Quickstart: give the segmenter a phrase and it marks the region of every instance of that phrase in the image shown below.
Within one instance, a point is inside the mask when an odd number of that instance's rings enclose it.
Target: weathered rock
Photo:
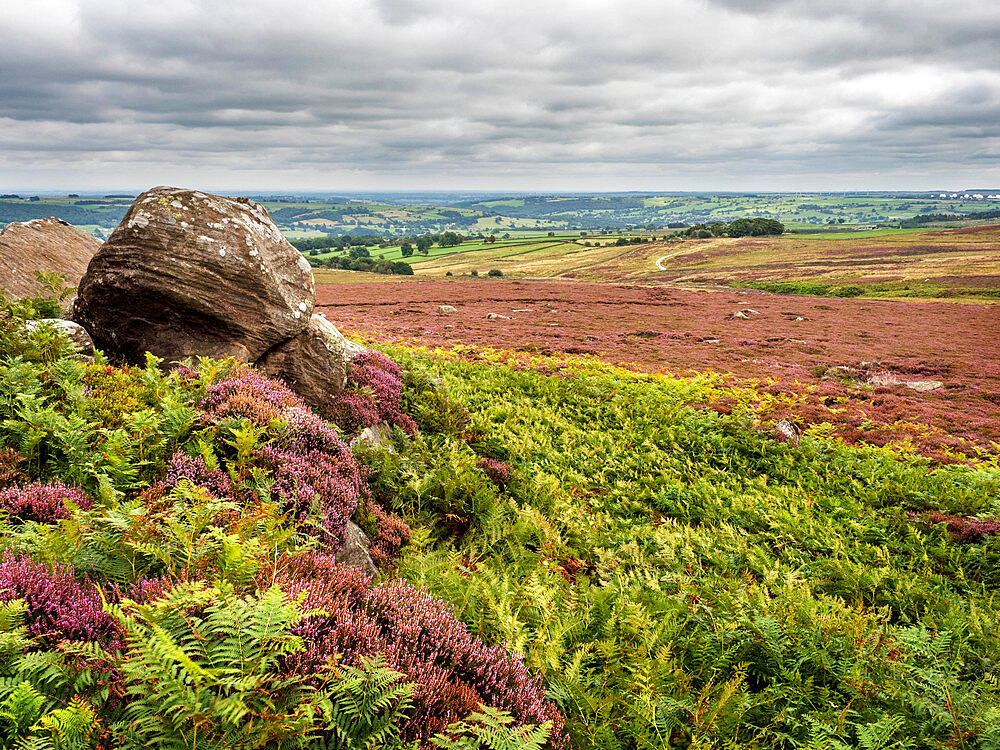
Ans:
[[[509,316],[491,312],[486,315],[486,318],[491,320],[496,319],[510,320],[513,319]]]
[[[232,199],[189,190],[158,186],[139,196],[113,234],[93,258],[81,283],[73,318],[88,329],[99,347],[128,361],[140,361],[147,350],[170,361],[193,355],[232,356],[252,363],[269,350],[302,332],[309,322],[314,300],[314,283],[309,263],[281,234],[261,205],[244,198]]]
[[[775,431],[775,435],[778,440],[794,446],[800,445],[800,431],[798,427],[788,419],[782,419],[775,423],[774,427]]]
[[[742,311],[736,311],[730,315],[731,318],[738,319],[749,319],[749,315]]]
[[[361,346],[347,340],[332,323],[324,317],[315,314],[310,317],[308,325],[304,331],[267,352],[256,364],[270,377],[280,378],[310,406],[322,413],[332,397],[342,392],[346,384],[348,364],[353,357],[365,350]]]
[[[65,274],[67,286],[76,286],[85,273],[88,264],[101,245],[101,241],[88,233],[61,220],[52,217],[8,224],[0,234],[0,286],[9,297],[29,296],[44,289],[36,279],[35,271],[52,271]]]
[[[905,381],[904,385],[909,388],[921,392],[925,392],[935,390],[943,387],[944,383],[942,381],[928,380],[924,380],[922,381]]]
[[[442,305],[437,308],[437,312],[441,314],[447,314],[454,313],[458,312],[457,308],[451,305]]]
[[[61,331],[67,336],[79,355],[85,357],[91,357],[94,353],[94,343],[85,328],[74,321],[56,318],[45,318],[47,319],[25,321],[26,328],[34,329],[43,324],[49,324]]]
[[[343,547],[335,554],[335,560],[340,563],[359,568],[366,575],[370,577],[377,576],[379,571],[369,554],[370,542],[362,530],[355,523],[348,521],[345,530]]]

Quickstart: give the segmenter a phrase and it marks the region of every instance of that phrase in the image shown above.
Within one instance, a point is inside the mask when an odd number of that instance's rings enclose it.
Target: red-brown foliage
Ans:
[[[561,281],[423,281],[401,284],[372,284],[319,285],[317,305],[344,330],[433,345],[472,344],[542,353],[592,353],[609,362],[634,364],[649,371],[668,370],[679,373],[710,370],[732,373],[735,379],[773,380],[775,391],[800,394],[805,402],[773,415],[776,420],[787,416],[801,426],[831,421],[842,439],[875,443],[911,441],[920,453],[948,460],[949,452],[993,451],[1000,438],[1000,350],[996,343],[1000,314],[999,306],[781,296],[751,291],[697,291],[674,288]],[[937,391],[916,392],[901,384],[876,389],[855,379],[823,380],[824,372],[841,365],[863,370],[862,363],[873,363],[904,380],[940,380],[945,386]],[[745,307],[758,311],[747,320],[732,320],[730,314]],[[442,316],[435,312],[440,304],[453,304],[459,312]],[[486,319],[488,312],[502,313],[513,319]]]

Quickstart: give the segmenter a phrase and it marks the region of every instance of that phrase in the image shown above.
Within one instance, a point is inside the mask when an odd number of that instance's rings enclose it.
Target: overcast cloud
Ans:
[[[162,183],[222,190],[476,189],[521,190],[782,190],[1000,188],[1000,2],[980,0],[713,0],[532,0],[395,0],[257,1],[0,0],[5,41],[0,46],[0,189],[139,189]]]

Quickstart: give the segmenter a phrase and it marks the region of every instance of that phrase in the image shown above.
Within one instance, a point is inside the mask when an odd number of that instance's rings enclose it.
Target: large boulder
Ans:
[[[199,355],[218,357],[230,355],[252,363],[266,352],[303,332],[309,323],[314,301],[314,283],[309,262],[283,237],[262,206],[246,198],[232,199],[187,189],[156,187],[139,196],[114,232],[94,256],[80,284],[73,317],[90,331],[97,347],[127,361],[140,362],[146,350],[169,361]]]
[[[331,398],[345,390],[349,360],[365,349],[347,340],[324,316],[313,314],[305,330],[292,338],[267,352],[257,363],[258,367],[271,377],[281,379],[309,405],[321,413],[325,413]]]
[[[50,217],[23,222],[9,223],[0,234],[0,288],[10,297],[30,296],[43,289],[36,279],[36,271],[52,271],[64,273],[68,286],[76,286],[84,274],[90,261],[102,243],[94,236],[59,219]]]

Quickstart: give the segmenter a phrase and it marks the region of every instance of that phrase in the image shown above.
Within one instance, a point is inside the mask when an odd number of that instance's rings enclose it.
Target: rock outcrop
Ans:
[[[29,296],[43,290],[36,278],[36,271],[53,271],[65,274],[67,286],[77,286],[95,253],[101,246],[100,239],[55,217],[8,224],[0,234],[0,287],[9,298]]]
[[[315,290],[310,264],[281,234],[262,206],[246,198],[232,199],[191,190],[157,186],[139,196],[115,231],[92,259],[81,283],[72,318],[87,328],[98,347],[129,362],[141,361],[146,350],[171,362],[194,354],[217,357],[230,355],[249,363],[305,331],[311,319]]]
[[[363,351],[362,347],[347,340],[327,318],[318,315],[312,315],[306,328],[299,334],[267,352],[256,364],[268,376],[281,379],[313,408],[323,414],[332,394],[342,393],[346,384],[348,364],[353,356]]]

